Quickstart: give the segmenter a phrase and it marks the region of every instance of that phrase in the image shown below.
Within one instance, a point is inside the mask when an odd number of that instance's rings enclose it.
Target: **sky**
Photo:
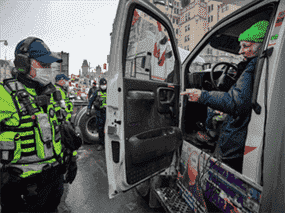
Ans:
[[[65,52],[69,53],[69,74],[79,74],[84,58],[89,62],[92,70],[99,65],[103,68],[103,64],[107,62],[107,56],[110,51],[110,47],[112,27],[116,13],[119,0],[68,1],[60,0],[55,1],[37,0],[22,1],[14,0],[0,0],[0,40],[8,40],[8,46],[5,46],[3,42],[0,43],[0,58],[5,60],[5,54],[7,60],[11,59],[14,60],[14,51],[17,44],[22,40],[30,36],[41,38],[53,52]]]

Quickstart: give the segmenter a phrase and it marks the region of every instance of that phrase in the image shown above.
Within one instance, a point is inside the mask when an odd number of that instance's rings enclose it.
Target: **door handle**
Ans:
[[[174,89],[172,88],[165,87],[161,87],[157,89],[157,94],[158,102],[159,102],[163,105],[168,105],[172,103],[175,97]],[[160,101],[160,95],[161,91],[166,91],[164,90],[173,92],[172,96],[169,100],[165,101]]]
[[[173,101],[175,97],[175,92],[174,88],[165,87],[161,87],[157,89],[157,105],[158,105],[157,109],[159,113],[171,113],[171,111],[170,107],[173,102]],[[160,100],[161,96],[161,92],[164,91],[171,91],[173,93],[171,97],[165,101],[162,101]]]

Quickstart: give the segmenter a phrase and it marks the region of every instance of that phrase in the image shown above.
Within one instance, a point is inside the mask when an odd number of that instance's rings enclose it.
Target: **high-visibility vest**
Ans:
[[[1,107],[0,114],[0,121],[11,116],[11,113],[3,113],[4,111],[17,112],[16,108],[20,109],[18,113],[14,113],[13,119],[9,119],[5,124],[0,135],[0,139],[1,147],[16,144],[16,146],[11,164],[11,166],[16,167],[23,170],[22,178],[24,178],[40,172],[46,164],[56,163],[55,153],[58,156],[63,157],[61,140],[60,129],[60,123],[57,119],[57,113],[61,108],[54,100],[51,93],[50,103],[47,107],[47,113],[45,113],[42,107],[38,106],[34,103],[34,97],[37,95],[34,89],[28,88],[24,86],[25,90],[29,93],[29,100],[30,98],[32,108],[39,110],[33,115],[25,115],[23,110],[24,108],[23,104],[20,104],[18,97],[15,97],[16,101],[13,101],[12,96],[15,94],[16,88],[12,86],[12,90],[6,90],[2,84],[0,86],[0,103]],[[43,143],[44,139],[44,131],[51,131],[51,143],[47,144]],[[6,157],[3,150],[2,152],[2,159]],[[43,122],[38,121],[40,118],[44,118]],[[42,162],[34,163],[37,161],[41,161]],[[73,155],[77,155],[75,151]],[[20,137],[15,137],[17,135]]]
[[[69,100],[67,92],[64,91],[61,87],[57,86],[55,87],[61,92],[62,98],[65,102],[66,107],[65,110],[67,113],[66,120],[69,121],[70,121],[73,110],[73,105],[71,101]]]
[[[107,103],[106,105],[107,93],[107,92],[98,91],[97,95],[101,97],[103,99],[102,104],[100,107],[101,110],[103,108],[106,107]]]

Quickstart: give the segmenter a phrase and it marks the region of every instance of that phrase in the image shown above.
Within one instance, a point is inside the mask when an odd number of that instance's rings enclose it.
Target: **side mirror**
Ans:
[[[203,71],[204,70],[212,68],[211,67],[211,63],[204,63],[202,66]]]

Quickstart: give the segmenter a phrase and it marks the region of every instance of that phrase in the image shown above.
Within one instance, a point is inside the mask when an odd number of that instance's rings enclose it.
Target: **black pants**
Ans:
[[[63,194],[63,174],[60,174],[60,171],[58,167],[55,167],[48,171],[43,172],[32,177],[23,178],[19,181],[14,181],[13,177],[10,178],[8,183],[2,188],[1,193],[1,213],[6,213],[39,212],[57,212],[57,208],[60,203],[61,198]],[[24,199],[21,198],[24,193]]]
[[[101,110],[96,110],[96,124],[98,129],[99,139],[99,143],[100,145],[104,145],[104,140],[105,136],[104,132],[104,128],[106,120],[106,110],[104,109],[99,109]]]
[[[239,158],[229,159],[223,159],[222,161],[233,169],[240,173],[242,173],[243,161],[243,157],[237,157]]]

